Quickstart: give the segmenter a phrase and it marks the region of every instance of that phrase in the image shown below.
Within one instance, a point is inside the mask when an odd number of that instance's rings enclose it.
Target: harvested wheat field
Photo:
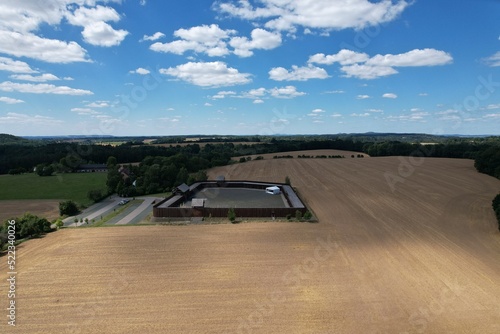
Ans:
[[[43,217],[47,218],[49,220],[53,220],[59,217],[59,202],[61,201],[55,200],[0,200],[0,222],[3,222],[7,219],[14,217],[19,217],[27,212]]]
[[[185,226],[141,226],[64,230],[21,245],[18,250],[17,328],[7,328],[5,317],[1,324],[1,332],[26,333],[387,333],[500,333],[500,237],[491,207],[491,200],[500,190],[500,180],[474,172],[473,161],[446,159],[414,159],[391,157],[362,159],[284,159],[255,161],[212,170],[211,177],[223,174],[228,179],[249,179],[282,182],[287,174],[320,223],[255,223]],[[1,295],[5,296],[6,257],[2,257],[0,268]],[[3,296],[1,308],[5,312],[6,302]]]

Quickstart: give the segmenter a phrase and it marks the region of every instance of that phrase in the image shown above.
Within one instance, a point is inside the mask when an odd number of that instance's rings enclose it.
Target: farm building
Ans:
[[[77,172],[81,173],[100,172],[107,172],[108,170],[108,168],[106,164],[82,164],[78,166],[77,171]]]
[[[171,196],[156,204],[153,209],[153,216],[157,219],[179,217],[188,219],[192,217],[226,217],[230,208],[234,209],[237,216],[242,217],[284,217],[295,214],[297,210],[304,214],[308,209],[291,186],[286,184],[271,184],[263,182],[247,181],[226,181],[222,183],[220,180],[199,182],[189,186],[184,184],[176,188],[176,190]],[[268,187],[271,193],[276,196],[269,196]]]

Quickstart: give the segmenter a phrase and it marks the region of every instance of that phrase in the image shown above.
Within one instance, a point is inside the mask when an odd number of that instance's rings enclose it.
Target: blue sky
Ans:
[[[500,2],[495,0],[385,1],[351,0],[205,0],[163,1],[141,0],[3,0],[0,6],[0,132],[18,135],[91,135],[286,134],[312,134],[366,132],[414,132],[436,134],[500,134]]]

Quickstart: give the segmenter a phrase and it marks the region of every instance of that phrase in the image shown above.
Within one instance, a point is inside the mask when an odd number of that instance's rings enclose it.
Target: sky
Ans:
[[[495,0],[216,0],[155,1],[151,0],[2,0],[0,4],[0,132],[23,136],[78,135],[105,135],[128,136],[325,134],[379,132],[480,135],[500,135],[500,1]]]

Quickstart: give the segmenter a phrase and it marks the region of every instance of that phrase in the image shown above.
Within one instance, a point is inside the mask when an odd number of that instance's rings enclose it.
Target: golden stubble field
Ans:
[[[211,170],[210,176],[224,175],[229,179],[249,179],[282,182],[286,174],[319,219],[320,223],[256,223],[190,226],[140,226],[66,230],[21,245],[18,250],[17,303],[17,327],[7,328],[5,315],[0,326],[1,333],[370,333],[500,333],[500,237],[491,208],[491,198],[500,191],[500,181],[475,172],[472,161],[447,159],[408,160],[404,157],[356,159],[286,159],[254,161]],[[6,258],[2,256],[0,267],[1,308],[6,314]]]

